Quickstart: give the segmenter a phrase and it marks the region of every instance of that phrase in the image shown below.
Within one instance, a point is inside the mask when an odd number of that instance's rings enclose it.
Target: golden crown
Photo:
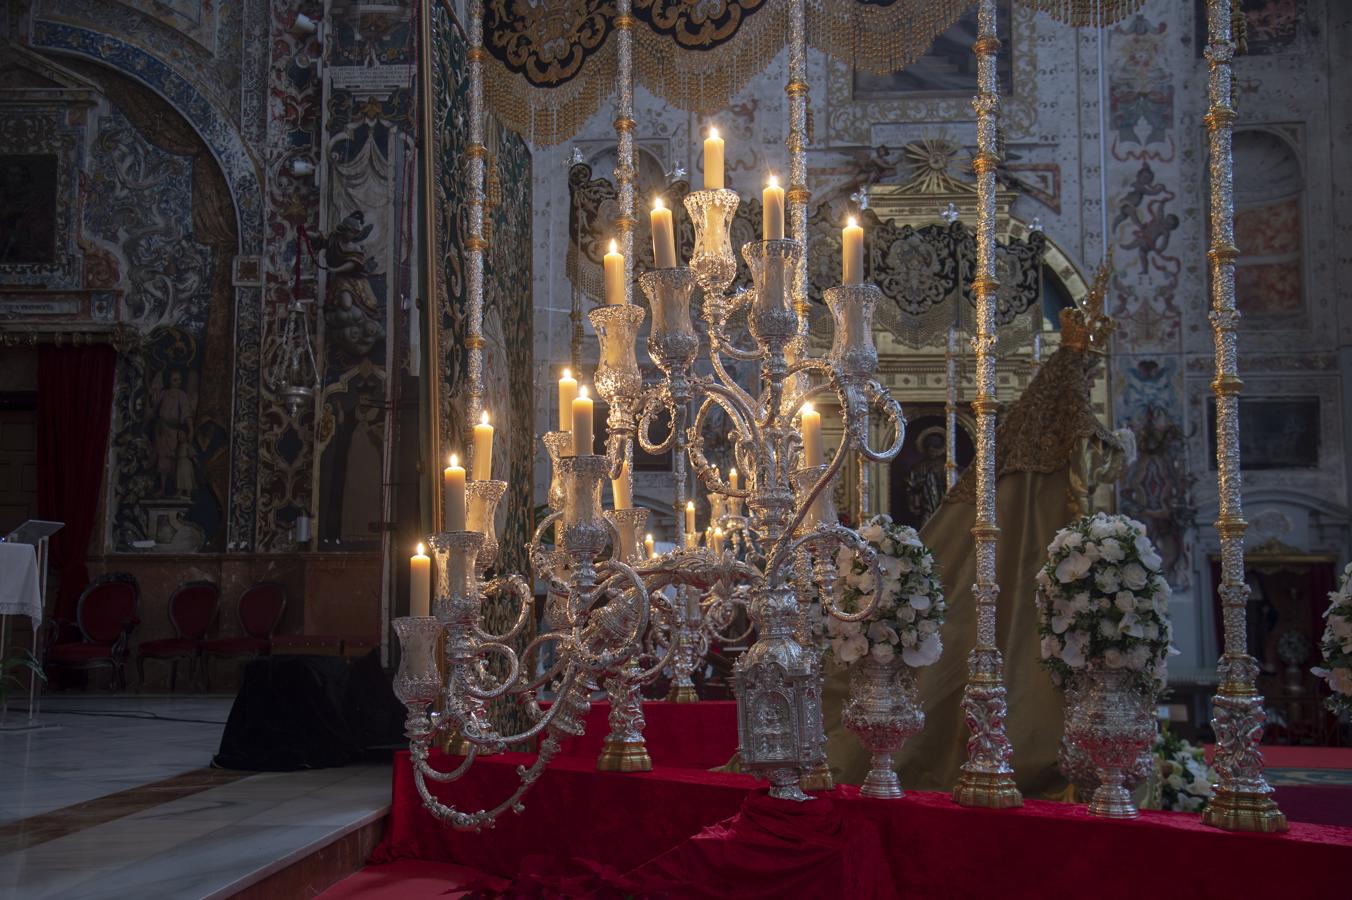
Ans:
[[[1083,304],[1072,308],[1063,309],[1060,314],[1062,346],[1077,350],[1103,354],[1108,353],[1109,339],[1116,325],[1105,311],[1108,287],[1112,271],[1112,255],[1110,250],[1109,256],[1103,261],[1095,275],[1094,283]]]

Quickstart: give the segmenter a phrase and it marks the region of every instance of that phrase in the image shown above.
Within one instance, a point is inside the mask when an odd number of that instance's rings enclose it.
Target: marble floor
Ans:
[[[197,898],[229,896],[386,814],[391,793],[388,763],[286,773],[245,773],[210,769],[232,699],[82,695],[54,696],[43,702],[40,730],[0,734],[0,898]]]

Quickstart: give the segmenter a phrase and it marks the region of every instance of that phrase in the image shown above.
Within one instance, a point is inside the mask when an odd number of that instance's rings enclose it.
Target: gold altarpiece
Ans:
[[[931,414],[942,409],[968,436],[976,427],[970,404],[976,390],[970,329],[959,327],[953,335],[922,342],[904,340],[875,320],[875,339],[879,356],[878,378],[893,395],[901,399],[909,417],[916,411]],[[880,221],[915,228],[955,221],[972,224],[977,220],[977,187],[950,174],[955,149],[939,141],[923,141],[905,148],[915,167],[905,182],[872,185],[867,189],[868,207]],[[1001,329],[998,347],[997,396],[1003,405],[1018,397],[1030,383],[1040,361],[1059,348],[1060,335],[1054,312],[1050,319],[1040,314],[1040,309],[1017,326]],[[864,471],[868,490],[861,492],[859,471],[846,469],[836,486],[838,509],[849,510],[852,522],[887,510],[891,492],[892,464],[868,463]],[[1063,295],[1082,306],[1091,286],[1054,237],[1043,232],[1042,277],[1056,278]],[[997,240],[1006,244],[1012,238],[1026,242],[1039,226],[1016,217],[1011,210],[1020,193],[1002,187],[996,191]],[[1090,398],[1097,417],[1111,428],[1109,366],[1094,381]],[[837,411],[823,407],[823,426],[829,442],[841,438],[841,422]],[[829,344],[829,333],[813,331],[813,351],[822,353]],[[1113,502],[1110,487],[1104,487],[1095,499],[1097,508],[1109,508]],[[947,441],[953,479],[960,468],[950,458],[955,441]],[[908,442],[922,439],[927,429],[908,436]],[[948,306],[965,302],[958,296],[945,301]],[[862,496],[866,496],[868,507],[860,517]]]

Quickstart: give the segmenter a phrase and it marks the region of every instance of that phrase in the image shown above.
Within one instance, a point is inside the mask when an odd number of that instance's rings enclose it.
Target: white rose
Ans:
[[[1071,610],[1077,613],[1086,612],[1090,610],[1090,594],[1085,590],[1074,595],[1071,599]]]
[[[884,536],[884,528],[874,520],[860,528],[859,534],[862,538],[872,543],[880,543]]]
[[[1118,632],[1133,637],[1140,638],[1144,637],[1144,627],[1134,612],[1129,612],[1124,614],[1117,627]]]
[[[913,594],[907,598],[908,604],[914,609],[918,611],[924,611],[929,609],[931,605],[931,600],[926,594]]]
[[[1125,565],[1120,569],[1122,582],[1133,591],[1143,590],[1149,582],[1149,576],[1145,569],[1139,564],[1133,562]]]
[[[935,621],[931,619],[927,619],[918,623],[917,630],[924,635],[934,634],[938,632],[939,628],[939,624]]]
[[[868,642],[861,634],[844,640],[837,654],[840,660],[846,664],[853,663],[868,653],[869,649]]]
[[[1118,627],[1113,621],[1107,618],[1100,619],[1099,628],[1100,634],[1104,637],[1112,639],[1118,637],[1119,632]]]
[[[1092,542],[1087,542],[1084,546],[1082,551],[1087,558],[1092,562],[1097,562],[1101,557],[1099,546]]]
[[[1111,605],[1107,598],[1101,597],[1092,601],[1092,608],[1097,611],[1104,612],[1111,608]]]
[[[916,610],[911,605],[903,605],[898,607],[897,614],[898,619],[906,623],[914,622],[916,618]]]
[[[1095,583],[1099,590],[1106,594],[1112,594],[1116,593],[1120,586],[1120,574],[1117,567],[1110,566],[1104,568],[1095,575]]]
[[[1331,689],[1340,694],[1352,697],[1352,668],[1340,667],[1330,671],[1327,680]]]
[[[1113,526],[1106,518],[1102,518],[1096,515],[1090,524],[1088,529],[1090,537],[1094,539],[1099,540],[1109,536],[1113,533]]]
[[[1109,537],[1104,539],[1100,544],[1100,553],[1103,560],[1110,562],[1121,562],[1125,557],[1125,552],[1120,543],[1114,538]]]
[[[1124,613],[1133,611],[1136,607],[1136,598],[1134,594],[1129,591],[1119,591],[1114,598],[1114,604],[1118,610]]]
[[[1037,586],[1045,590],[1051,586],[1051,578],[1044,566],[1044,568],[1038,570],[1035,576],[1035,582]]]
[[[1140,533],[1134,540],[1134,546],[1142,564],[1152,571],[1158,571],[1163,562],[1146,535]]]
[[[911,561],[905,558],[897,557],[895,560],[898,574],[907,574],[913,571],[913,565]]]
[[[1352,637],[1352,619],[1337,613],[1330,613],[1327,619],[1327,631],[1340,641],[1345,638]]]
[[[882,664],[890,663],[894,657],[894,648],[889,644],[884,643],[873,645],[869,652],[870,656]]]

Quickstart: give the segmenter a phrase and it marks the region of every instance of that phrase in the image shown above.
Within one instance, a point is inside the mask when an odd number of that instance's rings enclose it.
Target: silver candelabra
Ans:
[[[581,734],[593,694],[604,687],[611,699],[611,730],[601,768],[646,769],[640,687],[670,665],[686,678],[710,636],[733,626],[738,608],[745,608],[757,638],[735,663],[735,687],[742,768],[769,782],[775,798],[806,799],[799,782],[824,761],[819,650],[802,639],[807,601],[818,598],[824,614],[855,622],[873,613],[871,606],[847,615],[836,606],[835,553],[847,546],[876,571],[876,556],[855,530],[838,525],[831,498],[834,481],[849,457],[891,461],[903,446],[905,423],[900,406],[877,381],[871,322],[880,291],[870,284],[847,284],[824,292],[836,331],[830,353],[821,359],[807,355],[795,271],[804,250],[796,240],[753,240],[742,248],[755,287],[729,295],[736,268],[729,228],[740,198],[730,189],[691,192],[684,201],[696,234],[691,265],[653,270],[638,277],[652,316],[647,349],[662,378],[645,386],[634,351],[647,312],[627,303],[599,307],[589,314],[601,345],[595,388],[609,406],[606,453],[571,455],[564,432],[544,435],[553,468],[549,501],[554,510],[539,526],[529,551],[535,575],[549,587],[540,633],[518,653],[509,644],[533,617],[533,594],[520,576],[484,580],[486,547],[500,489],[470,482],[473,530],[432,536],[437,569],[434,616],[396,620],[404,654],[394,687],[409,709],[407,728],[417,787],[429,811],[458,828],[482,828],[513,808],[570,735]],[[649,453],[674,452],[677,480],[684,482],[686,461],[717,504],[718,539],[678,541],[674,550],[644,558],[639,539],[647,510],[601,510],[601,481],[631,470],[635,441]],[[427,783],[460,779],[479,755],[540,738],[535,763],[518,768],[519,786],[497,806],[475,812],[459,811],[432,796]],[[831,458],[809,464],[797,421],[806,403],[832,399],[839,405],[844,439]],[[730,423],[734,459],[746,482],[734,487],[705,456],[704,424],[720,408]],[[514,596],[521,605],[515,626],[503,635],[484,630],[482,600],[497,593]],[[500,735],[489,722],[487,703],[516,697],[531,724],[518,734]],[[467,752],[454,771],[440,772],[427,761],[432,741],[449,731],[458,734]],[[758,363],[760,387],[753,393],[729,375],[726,359]],[[710,375],[694,372],[703,342],[692,321],[691,301],[699,286]],[[895,436],[882,451],[870,445],[871,421],[876,411]],[[644,652],[653,630],[666,635],[661,652]],[[552,665],[532,665],[546,645],[555,650]],[[437,667],[436,646],[444,633],[444,675]],[[651,433],[664,411],[670,424],[662,436]],[[729,324],[744,313],[747,339]],[[555,695],[547,706],[537,698],[547,686]],[[557,548],[541,539],[553,527]]]

